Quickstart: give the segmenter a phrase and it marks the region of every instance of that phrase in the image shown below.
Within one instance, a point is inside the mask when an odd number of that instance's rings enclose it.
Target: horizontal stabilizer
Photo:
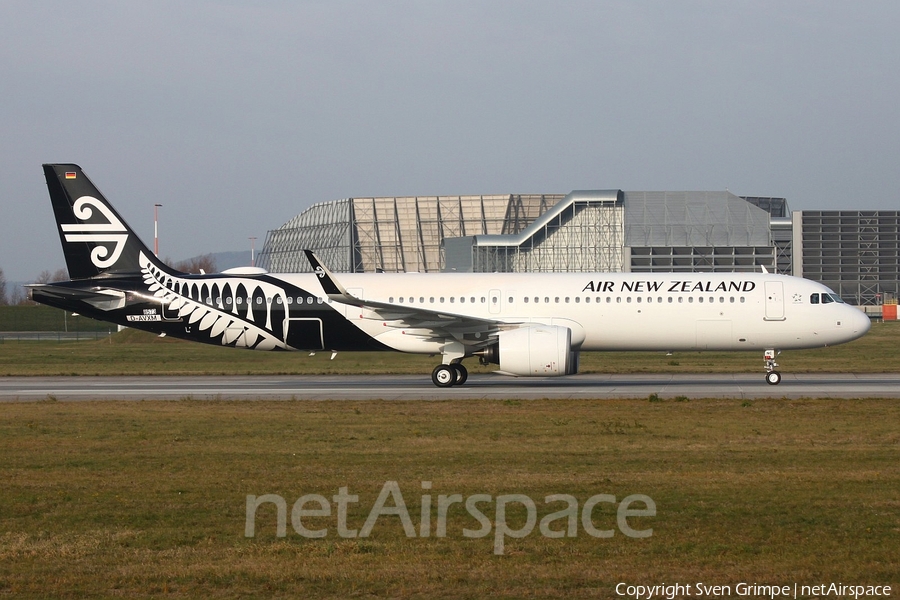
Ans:
[[[123,308],[126,302],[126,297],[124,291],[98,288],[89,290],[50,284],[31,284],[26,286],[32,299],[38,298],[55,299],[70,301],[82,301],[100,310],[108,311]]]

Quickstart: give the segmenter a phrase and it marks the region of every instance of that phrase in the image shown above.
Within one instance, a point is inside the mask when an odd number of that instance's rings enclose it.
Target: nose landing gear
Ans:
[[[766,374],[766,382],[771,385],[775,385],[779,384],[782,378],[781,373],[776,370],[779,365],[775,360],[775,357],[781,352],[776,350],[772,349],[770,350],[766,350],[764,355]]]

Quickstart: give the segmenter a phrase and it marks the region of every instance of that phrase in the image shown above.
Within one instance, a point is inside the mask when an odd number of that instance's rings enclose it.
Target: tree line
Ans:
[[[35,304],[29,299],[24,287],[20,285],[13,286],[11,290],[1,266],[0,269],[0,306],[7,305],[20,305]],[[68,275],[67,270],[63,269],[59,269],[54,272],[46,271],[42,271],[32,283],[47,283],[55,281],[68,280]]]

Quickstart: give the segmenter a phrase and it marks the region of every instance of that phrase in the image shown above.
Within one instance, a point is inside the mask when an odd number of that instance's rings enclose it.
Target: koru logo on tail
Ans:
[[[123,224],[112,212],[109,208],[96,198],[89,196],[82,196],[76,200],[72,207],[74,216],[81,221],[85,221],[93,217],[95,210],[106,219],[107,223],[62,224],[61,228],[64,233],[66,242],[89,242],[102,245],[97,245],[91,252],[91,261],[98,268],[103,269],[112,267],[120,257],[128,237],[127,230]]]

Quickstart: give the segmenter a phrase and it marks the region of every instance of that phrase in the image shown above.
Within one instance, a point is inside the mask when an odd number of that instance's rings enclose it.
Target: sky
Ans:
[[[153,242],[153,205],[159,202],[160,255],[178,260],[206,253],[249,249],[253,237],[258,252],[267,234],[314,203],[349,197],[515,193],[566,193],[574,189],[673,190],[729,190],[738,195],[786,197],[792,210],[847,209],[899,210],[900,148],[900,3],[893,1],[545,1],[256,1],[0,0],[0,265],[9,281],[27,281],[65,266],[40,164],[47,162],[77,162],[149,247]]]

